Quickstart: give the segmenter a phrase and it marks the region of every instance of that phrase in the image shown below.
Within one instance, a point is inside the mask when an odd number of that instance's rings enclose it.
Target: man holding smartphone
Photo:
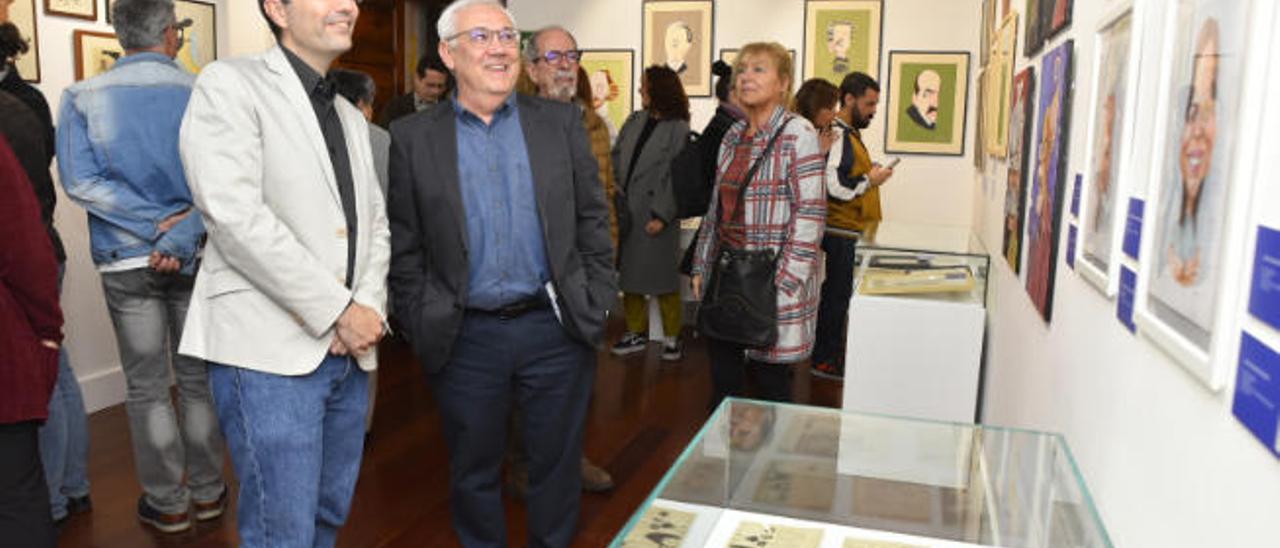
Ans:
[[[892,177],[896,160],[886,167],[873,163],[859,133],[870,124],[878,107],[880,90],[878,83],[864,72],[853,72],[844,78],[840,86],[841,108],[835,119],[838,146],[831,147],[826,168],[826,185],[828,193],[828,230],[822,242],[822,248],[826,257],[826,275],[822,288],[817,324],[815,347],[811,362],[813,375],[841,381],[844,374],[844,347],[848,304],[851,296],[857,235],[882,217],[878,189]]]

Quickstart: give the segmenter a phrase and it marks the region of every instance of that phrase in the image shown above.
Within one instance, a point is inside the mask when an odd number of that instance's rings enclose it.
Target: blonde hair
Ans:
[[[789,51],[782,45],[776,42],[753,42],[743,46],[735,59],[733,69],[733,82],[736,89],[737,79],[745,66],[744,61],[748,56],[763,55],[770,57],[775,65],[778,77],[786,82],[780,102],[781,106],[788,107],[792,102],[794,83],[794,69],[793,60]]]

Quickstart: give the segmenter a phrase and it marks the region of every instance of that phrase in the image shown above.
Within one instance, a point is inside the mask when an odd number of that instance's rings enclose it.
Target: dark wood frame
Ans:
[[[46,15],[54,15],[82,19],[92,21],[97,21],[98,17],[98,0],[90,0],[92,11],[88,14],[59,11],[53,8],[51,4],[53,0],[44,0],[44,11]]]
[[[809,42],[808,16],[811,3],[837,1],[839,0],[805,0],[804,11],[802,23],[802,46],[804,57],[798,58],[799,64],[800,80],[803,81],[813,77],[813,75],[806,74],[805,67],[807,66],[808,56],[812,54]],[[882,81],[881,65],[884,61],[884,18],[885,4],[883,0],[868,0],[875,1],[879,4],[878,40],[876,45],[875,60],[875,72],[872,76],[878,81]],[[842,82],[831,82],[839,87]]]
[[[717,52],[714,39],[716,30],[715,9],[715,0],[643,0],[640,4],[641,12],[640,16],[642,27],[641,42],[639,54],[641,71],[647,67],[645,54],[647,46],[647,22],[645,16],[645,5],[667,3],[674,1],[705,3],[708,7],[710,35],[706,39],[707,60],[703,68],[706,72],[707,84],[707,92],[694,94],[685,89],[688,98],[708,98],[714,96],[714,86],[712,82],[713,76],[710,71],[711,64],[719,57],[713,57]]]
[[[75,81],[80,81],[84,79],[83,68],[83,41],[86,36],[105,38],[117,39],[117,36],[113,33],[95,31],[80,29],[73,31],[73,57],[75,68],[74,72],[75,76]]]

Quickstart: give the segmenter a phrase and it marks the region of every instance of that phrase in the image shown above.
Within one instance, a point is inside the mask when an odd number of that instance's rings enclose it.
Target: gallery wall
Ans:
[[[970,69],[969,103],[964,156],[904,155],[893,179],[881,190],[885,219],[947,225],[969,225],[973,214],[971,184],[974,124],[974,80],[977,71]],[[891,0],[884,3],[879,78],[886,93],[888,57],[891,50],[964,51],[975,52],[979,40],[980,0]],[[508,4],[522,29],[532,30],[551,24],[559,24],[574,33],[582,49],[630,49],[635,51],[635,78],[641,74],[641,0],[508,0]],[[805,8],[802,0],[734,0],[715,2],[713,56],[721,49],[739,48],[750,41],[776,41],[797,52],[797,65],[802,64]],[[885,114],[883,96],[880,110],[863,137],[874,159],[883,159]],[[691,126],[699,132],[715,112],[715,98],[693,98]],[[634,92],[636,107],[640,104],[638,88]],[[976,67],[976,57],[971,57],[971,67]]]
[[[1032,305],[1022,280],[997,253],[992,259],[983,421],[992,424],[1056,431],[1066,436],[1115,546],[1273,546],[1280,533],[1275,517],[1280,504],[1280,461],[1232,415],[1235,362],[1225,389],[1213,393],[1147,337],[1129,332],[1116,318],[1117,300],[1097,289],[1066,264],[1068,192],[1060,232],[1052,322],[1046,324]],[[1024,19],[1019,32],[1017,71],[1033,63],[1040,78],[1040,57],[1067,39],[1075,39],[1076,73],[1067,174],[1085,172],[1090,97],[1094,76],[1094,37],[1101,17],[1118,5],[1118,0],[1075,0],[1073,25],[1030,61],[1023,54]],[[989,249],[1001,248],[1006,164],[992,161],[973,177],[974,228]],[[1143,55],[1138,91],[1133,178],[1143,182],[1150,176],[1159,66],[1152,54]],[[1248,284],[1253,262],[1251,236],[1235,244],[1248,253],[1223,271],[1228,284]],[[1264,50],[1272,29],[1271,2],[1256,2],[1252,18],[1263,32],[1255,34],[1257,50]],[[1273,348],[1280,348],[1280,333],[1246,318],[1248,329]],[[1263,108],[1262,93],[1252,93],[1241,108],[1257,126]],[[1142,51],[1159,53],[1164,47],[1158,32],[1146,32]],[[1163,24],[1163,11],[1148,10],[1142,21],[1148,30]],[[1265,150],[1278,150],[1280,139],[1272,131],[1260,145]],[[1243,300],[1226,304],[1241,317],[1247,317]],[[1022,13],[1024,0],[1013,0],[1014,9]],[[1276,206],[1257,203],[1257,211]],[[1228,335],[1238,344],[1239,330]]]

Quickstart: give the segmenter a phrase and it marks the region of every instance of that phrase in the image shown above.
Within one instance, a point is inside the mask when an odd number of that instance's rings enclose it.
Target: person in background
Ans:
[[[835,141],[836,131],[833,125],[839,105],[839,92],[836,86],[824,79],[814,78],[803,83],[796,93],[793,103],[792,110],[809,121],[817,132],[818,136],[820,152],[826,157]]]
[[[718,105],[714,114],[692,146],[697,147],[695,169],[698,173],[698,184],[688,188],[677,186],[677,203],[698,204],[692,211],[699,217],[705,215],[715,184],[715,178],[720,158],[720,149],[725,135],[736,122],[745,119],[745,114],[736,102],[733,86],[733,68],[722,60],[717,60],[712,66],[711,71],[717,78],[715,89]],[[691,274],[693,255],[696,246],[697,234],[686,249],[680,264],[680,272],[686,275]]]
[[[614,131],[610,130],[608,119],[592,108],[593,102],[593,91],[585,69],[579,64],[575,98],[578,103],[592,114],[584,113],[583,120],[591,141],[593,155],[596,159],[599,169],[599,175],[610,211],[610,232],[615,254],[618,246],[618,225],[615,207],[616,186],[611,153]]]
[[[51,159],[56,151],[54,126],[51,111],[46,99],[42,93],[24,80],[15,63],[16,58],[27,53],[30,46],[28,40],[22,36],[17,26],[11,22],[0,23],[0,91],[8,93],[22,101],[39,118],[42,127],[38,134],[45,138],[47,153]]]
[[[35,548],[53,548],[57,543],[37,440],[37,429],[48,413],[50,396],[56,380],[63,319],[58,303],[57,278],[57,261],[40,217],[40,209],[24,170],[4,137],[0,135],[0,192],[5,198],[0,205],[0,266],[0,538],[7,545]]]
[[[648,304],[645,296],[654,296],[658,301],[662,318],[664,339],[661,357],[663,361],[679,361],[683,355],[680,337],[683,305],[679,289],[679,229],[671,171],[672,161],[688,141],[689,103],[678,75],[668,67],[653,66],[645,69],[640,88],[643,109],[629,116],[621,129],[612,153],[620,199],[617,206],[622,223],[618,260],[627,331],[611,348],[613,355],[624,356],[644,351],[648,342]]]
[[[173,533],[190,529],[192,509],[196,520],[213,520],[223,515],[228,491],[222,476],[223,448],[204,362],[177,354],[206,226],[195,210],[177,147],[180,124],[190,96],[194,77],[173,60],[182,43],[181,31],[191,20],[177,21],[172,0],[116,0],[111,4],[114,28],[125,54],[107,73],[68,86],[61,101],[57,139],[61,182],[68,196],[88,211],[92,255],[101,277],[128,387],[126,401],[137,476],[144,489],[137,506],[138,519],[162,532]],[[181,411],[176,411],[170,393],[171,378],[176,380]]]
[[[827,209],[823,185],[823,158],[819,148],[817,134],[808,121],[786,110],[791,94],[793,68],[791,55],[778,43],[751,43],[742,48],[735,64],[736,90],[747,119],[737,122],[724,138],[711,207],[703,219],[694,257],[692,283],[695,298],[701,299],[705,279],[711,274],[721,249],[772,250],[777,258],[777,341],[773,347],[753,348],[709,337],[707,341],[713,388],[710,405],[714,409],[724,397],[745,395],[745,377],[754,376],[758,398],[775,401],[791,401],[791,364],[807,360],[812,349],[818,303],[817,258]],[[752,180],[744,180],[751,165],[760,157],[760,167]],[[781,132],[768,157],[761,158],[769,139]]]
[[[427,53],[420,58],[416,68],[413,80],[413,91],[393,98],[383,109],[377,121],[378,125],[388,130],[392,122],[407,115],[424,110],[430,106],[441,101],[452,88],[452,75],[436,53]]]
[[[861,131],[869,126],[879,103],[879,84],[865,73],[855,72],[845,77],[840,87],[841,109],[835,118],[832,138],[839,146],[831,146],[826,163],[825,181],[828,198],[827,232],[821,242],[826,261],[826,275],[822,286],[815,347],[812,359],[812,374],[834,380],[843,380],[847,316],[852,290],[857,235],[881,218],[879,188],[893,176],[893,170],[873,163],[861,138]]]

